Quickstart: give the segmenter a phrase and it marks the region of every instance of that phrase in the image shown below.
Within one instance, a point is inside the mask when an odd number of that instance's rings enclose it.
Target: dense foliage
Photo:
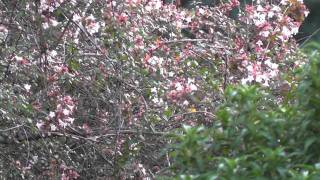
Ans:
[[[314,167],[316,154],[306,158],[295,143],[307,142],[306,153],[317,147],[317,140],[308,140],[317,124],[310,119],[304,127],[306,131],[298,130],[301,122],[310,112],[309,118],[318,111],[311,111],[317,97],[302,96],[317,93],[308,87],[314,85],[308,81],[297,86],[301,81],[293,72],[307,61],[305,56],[297,50],[297,45],[293,39],[308,12],[301,0],[257,0],[247,4],[241,3],[237,0],[221,1],[214,7],[198,6],[192,9],[183,9],[171,3],[164,4],[161,0],[18,0],[1,0],[0,5],[0,83],[0,150],[0,178],[19,179],[82,179],[113,178],[118,179],[153,178],[157,176],[202,175],[221,163],[221,169],[213,174],[218,177],[233,176],[278,176],[289,177],[301,174],[304,167],[295,167],[300,163],[310,165],[308,173],[318,172]],[[183,143],[166,151],[162,149],[173,141],[168,135],[180,128],[186,123],[186,135],[181,134],[179,141]],[[212,127],[206,131],[189,126]],[[233,173],[227,172],[236,166],[240,168]],[[269,155],[277,159],[272,165]],[[267,97],[264,92],[272,92]],[[208,151],[213,153],[199,154]],[[288,152],[291,158],[286,159]],[[293,98],[296,94],[300,99]],[[229,88],[241,85],[235,89]]]
[[[175,138],[179,143],[174,145],[171,153],[175,160],[173,165],[173,169],[179,179],[268,179],[320,179],[320,153],[316,150],[320,147],[319,134],[319,113],[320,101],[319,97],[320,73],[320,56],[319,51],[315,51],[311,57],[310,64],[306,65],[296,76],[297,80],[297,86],[293,88],[286,95],[287,99],[280,102],[269,92],[253,86],[229,87],[225,93],[225,102],[218,109],[217,118],[213,126],[209,128],[184,126],[182,133],[177,134]]]

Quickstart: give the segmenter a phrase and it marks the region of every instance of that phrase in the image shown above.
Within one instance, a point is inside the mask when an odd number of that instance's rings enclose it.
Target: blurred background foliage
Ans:
[[[304,43],[307,39],[307,41],[319,41],[320,39],[320,1],[318,0],[304,0],[304,4],[306,5],[310,12],[310,13],[300,28],[299,32],[295,37],[299,44],[300,44]],[[222,0],[179,0],[181,6],[185,8],[192,8],[196,6],[197,5],[204,5],[213,6],[221,1]],[[175,0],[165,0],[166,3],[170,3],[175,2]],[[243,3],[249,3],[252,1],[250,0],[242,0]],[[235,10],[233,16],[237,13]]]
[[[315,41],[319,41],[320,39],[320,10],[319,12],[320,6],[320,1],[318,0],[305,0],[304,2],[305,4],[308,8],[310,12],[310,13],[300,28],[300,31],[298,35],[297,33],[296,39],[297,39],[299,43],[303,42],[308,39],[311,40]]]

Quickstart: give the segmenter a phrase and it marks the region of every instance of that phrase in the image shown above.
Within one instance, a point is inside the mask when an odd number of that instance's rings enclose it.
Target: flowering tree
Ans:
[[[165,136],[170,131],[180,127],[182,123],[193,125],[201,124],[210,125],[215,117],[215,107],[223,101],[222,93],[228,84],[247,83],[256,83],[266,87],[278,88],[280,72],[290,70],[304,61],[292,61],[297,46],[291,38],[297,31],[308,11],[300,0],[264,1],[254,1],[249,4],[242,4],[237,0],[221,2],[215,7],[198,7],[188,10],[177,7],[172,3],[164,4],[159,0],[89,0],[85,1],[71,0],[32,0],[10,1],[2,0],[0,4],[0,43],[1,69],[0,104],[1,120],[0,140],[2,152],[1,175],[26,178],[47,177],[51,178],[74,179],[81,177],[85,179],[110,176],[127,178],[136,177],[152,177],[161,169],[170,165],[170,159],[159,152],[162,146],[168,143]],[[237,9],[237,18],[231,17],[229,13]]]

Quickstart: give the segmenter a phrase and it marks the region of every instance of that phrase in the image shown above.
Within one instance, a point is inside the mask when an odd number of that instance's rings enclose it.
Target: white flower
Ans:
[[[157,94],[157,89],[158,88],[154,87],[152,88],[151,89],[151,93],[156,94]]]
[[[266,10],[260,5],[257,6],[257,11],[261,11],[262,12]]]
[[[150,64],[154,66],[155,65],[159,62],[159,58],[156,56],[152,56],[154,57],[151,57],[149,61],[150,61]]]
[[[70,111],[67,109],[63,109],[63,113],[66,117],[67,116],[70,114]]]
[[[269,11],[271,12],[268,12],[268,18],[271,18],[275,15],[273,11]]]
[[[50,22],[51,25],[55,27],[56,26],[59,24],[58,21],[57,21],[53,19],[51,19]]]
[[[1,25],[0,26],[0,39],[6,37],[7,36],[8,30],[5,26]]]
[[[75,106],[73,105],[67,105],[67,107],[71,110],[69,111],[73,111]]]
[[[192,21],[191,17],[187,17],[186,19],[185,17],[186,22],[188,23],[192,22]]]
[[[69,2],[73,5],[76,5],[77,1],[76,3],[76,0],[72,0]]]
[[[32,158],[34,162],[37,162],[38,160],[38,156],[33,156]]]
[[[266,59],[265,64],[272,69],[278,69],[278,67],[279,65],[270,61],[271,60],[267,60]]]
[[[52,112],[52,110],[49,114],[50,119],[51,118],[54,118],[55,116],[55,112]]]
[[[270,10],[277,12],[281,12],[281,8],[278,6],[272,6],[274,7]]]
[[[82,18],[79,14],[74,14],[72,18],[73,21],[75,22],[79,22]]]
[[[173,77],[174,76],[174,72],[169,72],[168,75],[169,77]]]
[[[100,27],[100,23],[96,22],[96,19],[92,14],[86,18],[86,27],[89,33],[92,34],[97,33],[99,30],[101,26]]]
[[[269,31],[262,31],[258,34],[261,35],[263,37],[267,37],[271,34],[270,33]]]
[[[70,123],[71,125],[74,121],[74,118],[69,117],[65,119],[65,121]]]
[[[197,86],[193,84],[190,84],[190,88],[192,91],[196,91],[197,90]]]
[[[57,55],[57,51],[53,50],[49,52],[50,56],[55,57]]]
[[[41,121],[36,123],[36,127],[39,129],[41,129],[41,127],[45,124]]]
[[[292,31],[291,29],[292,34],[294,34],[294,35],[298,33],[299,31],[299,26],[292,27]]]
[[[153,103],[158,104],[160,102],[159,99],[160,98],[153,98],[152,101]]]
[[[155,2],[155,4],[154,8],[156,9],[160,9],[162,6],[162,1],[158,0]]]
[[[309,15],[310,11],[306,10],[304,12],[304,16],[307,17]]]
[[[254,19],[253,20],[255,25],[258,26],[259,26],[265,23],[266,21],[266,13],[257,13],[257,11],[254,15]]]
[[[68,124],[63,121],[60,119],[58,121],[60,126],[64,128],[68,125]]]
[[[247,68],[248,71],[251,72],[253,71],[253,66],[252,65],[248,65]]]
[[[177,83],[175,84],[176,90],[180,91],[183,90],[183,85],[182,87],[181,83]]]
[[[51,131],[56,131],[57,129],[57,128],[54,124],[50,124],[50,127]]]
[[[241,80],[242,85],[243,84],[246,84],[252,82],[254,79],[255,78],[251,75],[248,76],[248,77]]]
[[[265,87],[268,87],[269,85],[269,83],[266,79],[265,81],[262,85]]]
[[[152,8],[149,4],[148,6],[145,6],[145,10],[149,12],[150,10],[151,12]]]
[[[49,24],[47,22],[43,22],[45,23],[42,23],[43,28],[45,29],[49,28]]]
[[[144,176],[146,174],[146,170],[143,166],[142,164],[138,164],[138,167],[141,171]]]
[[[260,46],[259,47],[263,46],[263,42],[260,40],[256,42],[256,45]]]
[[[188,106],[189,104],[189,103],[186,99],[183,103],[184,106]]]
[[[281,0],[280,4],[285,5],[289,4],[288,3],[288,0]]]
[[[277,76],[278,72],[277,70],[273,70],[269,73],[270,77],[274,77]]]
[[[24,88],[27,89],[25,90],[29,92],[31,88],[31,85],[27,84],[24,84]]]
[[[261,83],[263,79],[264,79],[262,75],[257,75],[256,78],[256,82],[257,82]]]
[[[199,8],[199,12],[201,15],[205,14],[205,10],[203,8]]]
[[[283,26],[282,31],[283,36],[285,36],[287,38],[291,36],[292,34],[292,32],[285,26]]]

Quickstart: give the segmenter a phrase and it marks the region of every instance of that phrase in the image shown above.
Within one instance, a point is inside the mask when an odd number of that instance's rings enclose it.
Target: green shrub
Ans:
[[[228,87],[225,92],[225,101],[218,109],[216,113],[217,116],[212,127],[194,127],[184,126],[181,132],[176,134],[173,139],[177,142],[171,148],[171,156],[174,160],[171,169],[175,179],[320,179],[320,125],[319,121],[320,113],[320,56],[318,51],[309,51],[310,55],[310,63],[306,65],[295,75],[294,79],[298,80],[297,87],[292,86],[291,91],[287,93],[289,99],[285,101],[273,95],[272,91],[253,86]]]

